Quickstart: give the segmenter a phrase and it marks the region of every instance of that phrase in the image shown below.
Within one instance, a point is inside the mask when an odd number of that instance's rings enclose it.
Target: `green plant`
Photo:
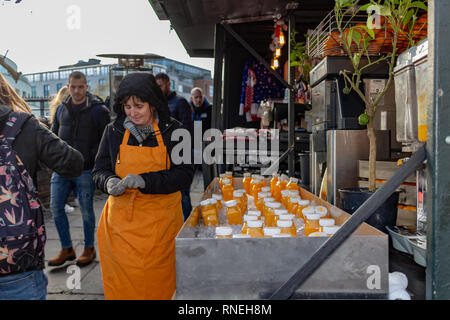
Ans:
[[[306,83],[309,83],[309,74],[312,69],[312,65],[311,60],[307,53],[307,48],[305,42],[297,42],[296,37],[298,33],[295,29],[291,33],[291,47],[290,58],[291,62],[289,66],[299,68],[300,74],[300,79]]]
[[[363,6],[359,6],[360,0],[335,0],[335,6],[334,10],[338,29],[341,35],[340,40],[341,44],[352,63],[354,70],[341,70],[340,74],[345,78],[345,88],[344,93],[349,93],[353,89],[365,103],[366,107],[365,113],[359,117],[360,125],[366,125],[369,139],[369,191],[375,192],[376,188],[376,140],[374,122],[376,112],[381,100],[393,83],[394,77],[393,71],[398,53],[399,38],[406,35],[408,39],[408,47],[414,46],[414,29],[419,9],[427,10],[427,0],[418,1],[406,0],[372,0]],[[389,74],[384,87],[375,96],[369,97],[359,88],[362,81],[362,75],[365,70],[379,63],[387,63],[389,67]],[[392,50],[384,54],[374,55],[370,52],[376,38],[376,32],[381,27],[383,31],[389,31],[392,37]],[[380,26],[374,24],[373,16],[369,14],[366,25],[356,24],[354,22],[356,15],[369,9],[376,9],[385,22]]]

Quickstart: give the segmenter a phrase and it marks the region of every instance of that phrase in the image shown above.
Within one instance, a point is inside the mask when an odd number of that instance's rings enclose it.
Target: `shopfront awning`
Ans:
[[[306,33],[308,29],[314,29],[320,22],[334,7],[335,0],[302,0],[295,1],[281,0],[190,0],[148,0],[160,20],[169,20],[188,53],[192,57],[214,57],[214,36],[215,24],[223,23],[230,24],[239,24],[266,21],[271,24],[274,18],[285,18],[292,6],[297,7],[294,12],[296,24],[296,30],[301,34]],[[245,30],[241,30],[244,37],[245,37]]]

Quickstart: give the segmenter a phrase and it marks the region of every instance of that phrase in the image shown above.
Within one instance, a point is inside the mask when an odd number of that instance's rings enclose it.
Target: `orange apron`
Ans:
[[[177,192],[170,194],[143,194],[137,189],[126,189],[125,193],[117,197],[109,196],[101,215],[97,232],[99,253],[105,298],[109,300],[171,299],[175,291],[176,284],[175,269],[175,238],[183,223],[181,200],[181,193]],[[116,165],[116,174],[122,178],[129,174],[138,174],[170,169],[170,162],[163,140],[156,122],[153,122],[158,144],[157,148],[127,145],[130,133],[127,129],[124,135]]]

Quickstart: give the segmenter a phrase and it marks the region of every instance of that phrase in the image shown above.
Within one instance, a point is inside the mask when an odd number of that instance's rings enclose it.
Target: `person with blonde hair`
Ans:
[[[67,86],[62,86],[64,87],[61,87],[57,94],[50,102],[49,110],[50,112],[50,116],[49,123],[52,124],[54,119],[55,114],[57,107],[70,95],[69,90]]]
[[[28,105],[7,82],[4,76],[0,73],[0,160],[0,235],[0,300],[11,300],[46,299],[48,281],[43,269],[45,268],[44,257],[46,237],[44,218],[37,191],[37,173],[40,162],[50,169],[67,178],[81,175],[83,168],[83,158],[82,154],[57,137],[31,113],[31,109]]]

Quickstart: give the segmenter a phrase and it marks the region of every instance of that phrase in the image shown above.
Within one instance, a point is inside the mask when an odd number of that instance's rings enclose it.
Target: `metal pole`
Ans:
[[[288,107],[288,145],[290,148],[294,146],[295,140],[295,93],[294,89],[295,75],[295,68],[291,66],[290,52],[292,51],[291,44],[291,35],[293,30],[295,30],[295,19],[293,15],[289,15],[288,28],[288,70],[289,82]],[[288,175],[293,178],[295,174],[295,156],[294,147],[290,153],[289,151],[288,160]]]
[[[404,181],[411,174],[420,166],[426,158],[425,146],[422,146],[406,163],[402,165],[388,181],[354,212],[350,218],[340,227],[338,231],[323,243],[323,244],[304,265],[273,294],[269,299],[274,300],[280,300],[287,299],[292,296],[296,289],[304,283],[309,277],[345,240],[365,221],[377,210]]]
[[[425,197],[425,209],[427,213],[427,258],[426,281],[426,299],[446,300],[450,298],[450,192],[449,188],[450,174],[449,166],[450,152],[450,62],[448,55],[450,48],[450,25],[448,21],[448,14],[450,10],[450,0],[430,0],[429,5],[428,23],[429,47],[428,56],[429,94],[427,98],[428,108],[428,124],[427,151],[428,155],[427,172],[427,193]]]

